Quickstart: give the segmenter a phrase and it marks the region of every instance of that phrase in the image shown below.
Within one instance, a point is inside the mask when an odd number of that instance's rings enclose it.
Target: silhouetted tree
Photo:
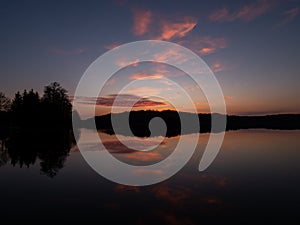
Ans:
[[[23,100],[22,96],[19,91],[16,93],[11,105],[11,109],[12,111],[16,111],[20,110],[21,106],[22,108]]]
[[[22,95],[18,92],[16,93],[11,106],[11,110],[13,114],[14,122],[16,122],[18,125],[34,127],[38,124],[39,124],[40,110],[40,98],[38,93],[33,91],[33,89],[29,90],[31,91],[24,90],[23,95]]]
[[[6,111],[6,112],[10,110],[11,102],[9,98],[5,96],[5,94],[1,92],[0,93],[0,111]]]
[[[68,97],[67,92],[64,88],[62,88],[60,84],[56,82],[55,82],[45,87],[44,92],[44,94],[41,101],[42,102],[43,116],[48,126],[61,127],[69,128],[71,125],[71,120],[72,106],[70,102]]]

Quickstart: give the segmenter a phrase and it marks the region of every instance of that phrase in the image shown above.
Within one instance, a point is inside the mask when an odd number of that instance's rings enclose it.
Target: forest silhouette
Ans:
[[[66,90],[58,83],[54,82],[44,88],[44,92],[42,97],[32,89],[28,91],[24,89],[23,93],[17,92],[11,102],[3,93],[0,93],[0,121],[1,125],[0,130],[0,167],[9,162],[14,166],[27,167],[39,162],[41,173],[51,177],[55,176],[63,166],[71,148],[75,143],[72,130],[72,106]]]

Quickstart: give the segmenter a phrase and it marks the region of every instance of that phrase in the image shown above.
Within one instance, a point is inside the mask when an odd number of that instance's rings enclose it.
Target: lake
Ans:
[[[289,131],[267,130],[243,130],[226,132],[224,142],[218,156],[208,169],[202,172],[198,172],[198,165],[208,139],[209,134],[188,134],[187,138],[192,138],[196,135],[200,135],[198,146],[193,156],[186,166],[175,175],[167,180],[155,185],[140,187],[127,186],[114,183],[98,175],[85,161],[75,145],[65,157],[56,158],[46,154],[30,159],[29,167],[15,159],[13,165],[11,160],[2,149],[1,154],[5,162],[0,168],[1,186],[0,184],[1,201],[0,208],[1,224],[107,224],[107,220],[111,224],[218,224],[226,222],[240,224],[269,223],[274,220],[283,224],[299,223],[300,195],[300,131]],[[178,141],[179,137],[165,138],[159,147],[149,152],[130,151],[119,144],[114,135],[98,133],[105,145],[115,157],[122,161],[135,165],[148,165],[159,161],[171,154]],[[141,140],[134,143],[138,146],[150,146],[158,142],[154,139],[148,140]],[[52,173],[45,172],[55,158],[59,162]],[[26,139],[19,143],[19,152],[26,152]],[[95,140],[89,140],[88,151],[96,151],[94,147]],[[132,137],[123,137],[127,141],[132,143]],[[44,148],[49,143],[45,143],[38,148]],[[141,174],[146,177],[152,174]],[[48,157],[52,160],[44,161]]]

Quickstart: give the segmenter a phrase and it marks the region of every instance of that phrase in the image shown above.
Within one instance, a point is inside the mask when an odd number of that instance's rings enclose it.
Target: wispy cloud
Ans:
[[[134,74],[129,77],[129,80],[138,80],[136,79],[143,80],[147,80],[160,79],[164,77],[162,74],[152,74],[140,73],[136,73],[138,74]]]
[[[205,36],[207,37],[201,37],[187,40],[179,42],[178,43],[183,45],[191,49],[197,53],[201,55],[206,55],[211,54],[219,50],[219,49],[223,49],[227,47],[227,41],[226,39],[222,37],[216,38]]]
[[[161,40],[172,40],[176,38],[180,38],[184,37],[195,27],[197,23],[197,19],[190,17],[185,16],[175,19],[177,20],[167,18],[163,15],[155,14],[152,11],[138,8],[135,8],[132,10],[133,14],[133,34],[137,36],[147,36],[147,38]]]
[[[121,56],[116,60],[115,64],[121,67],[125,67],[129,65],[132,66],[138,66],[140,61],[139,59],[131,60],[125,57]]]
[[[166,50],[163,50],[154,55],[154,60],[157,62],[166,62],[168,59],[169,63],[170,61],[174,63],[181,64],[189,60],[186,54],[184,54],[180,48],[176,47],[172,48],[170,48]]]
[[[164,40],[170,40],[176,38],[181,38],[185,36],[195,27],[197,23],[196,19],[195,19],[191,17],[186,17],[180,22],[176,22],[162,21],[161,28],[161,34],[155,39]]]
[[[249,21],[253,20],[269,11],[274,5],[275,5],[276,1],[266,0],[258,0],[251,4],[245,5],[236,11],[235,12],[231,12],[225,7],[222,8],[215,11],[211,14],[209,16],[209,20],[216,22],[226,22],[238,20]]]
[[[211,66],[211,68],[214,73],[221,72],[225,70],[225,67],[219,62],[214,62]]]
[[[142,86],[140,87],[135,87],[131,89],[126,90],[126,92],[134,95],[142,96],[146,97],[151,96],[157,96],[161,94],[162,89],[157,87]]]
[[[54,47],[55,48],[51,48],[48,50],[52,53],[59,55],[63,55],[70,56],[79,55],[84,53],[88,50],[86,48],[82,48],[70,49],[66,49]]]
[[[110,50],[116,48],[122,44],[116,43],[111,43],[113,44],[104,45],[104,48],[108,50]]]
[[[157,106],[163,106],[167,105],[164,102],[156,101],[150,99],[145,97],[140,97],[136,95],[130,94],[112,94],[102,97],[95,98],[87,97],[83,97],[75,99],[72,101],[77,101],[78,103],[87,104],[95,104],[99,106],[106,106],[110,107],[114,105],[114,106],[119,107],[147,107],[152,106],[150,107]]]
[[[282,26],[294,20],[299,13],[300,11],[298,7],[294,7],[296,8],[293,8],[284,12],[282,13],[284,14],[282,14],[284,18],[276,25],[278,26]]]
[[[135,9],[131,10],[133,11],[133,31],[135,35],[139,36],[143,35],[147,32],[152,19],[152,12],[149,10],[147,10],[135,8]]]

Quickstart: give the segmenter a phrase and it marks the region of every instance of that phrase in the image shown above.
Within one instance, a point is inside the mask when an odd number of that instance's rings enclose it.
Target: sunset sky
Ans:
[[[186,1],[178,0],[158,2],[152,1],[136,1],[116,0],[109,1],[0,1],[0,26],[1,30],[0,41],[0,90],[12,98],[16,91],[33,88],[41,93],[45,85],[57,81],[69,91],[69,95],[73,96],[78,82],[88,66],[102,54],[116,46],[129,42],[148,39],[170,41],[185,46],[199,55],[210,67],[221,85],[225,98],[228,114],[245,114],[300,113],[300,86],[300,2],[296,0],[210,1]],[[199,112],[208,112],[207,104],[200,91],[196,90],[188,76],[179,70],[161,64],[141,63],[122,69],[108,82],[101,97],[84,101],[96,101],[103,112],[107,111],[119,89],[131,81],[138,79],[146,82],[128,90],[123,96],[125,104],[143,96],[139,109],[166,109],[172,107],[160,99],[147,98],[152,95],[173,95],[180,101],[180,96],[176,96],[176,87],[160,81],[162,77],[167,77],[186,87],[193,99]],[[182,110],[188,111],[190,107],[182,102]],[[153,81],[151,86],[146,86],[149,80]]]

